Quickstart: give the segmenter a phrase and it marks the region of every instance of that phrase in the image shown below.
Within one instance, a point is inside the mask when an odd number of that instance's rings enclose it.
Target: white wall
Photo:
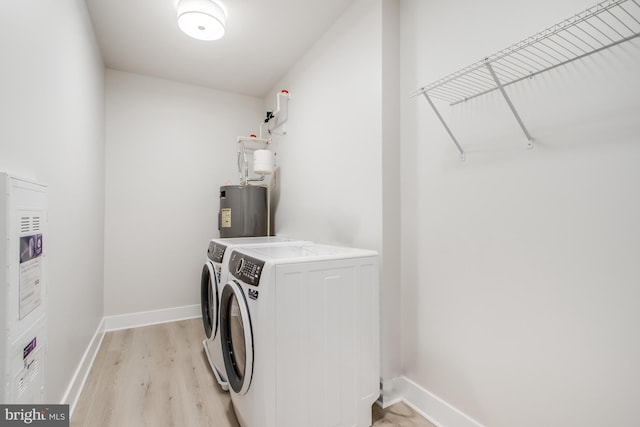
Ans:
[[[291,92],[287,135],[279,139],[276,146],[278,163],[281,167],[281,195],[276,216],[276,233],[299,236],[319,241],[379,249],[381,245],[381,62],[381,23],[379,2],[360,1],[355,3],[285,76],[274,90],[285,88]],[[272,94],[267,94],[265,101],[272,104],[274,100]]]
[[[219,237],[217,218],[219,203],[219,187],[228,180],[238,184],[236,161],[236,136],[254,133],[264,114],[262,100],[169,81],[111,70],[106,71],[106,164],[105,315],[113,315],[192,305],[200,303],[199,286],[200,274],[209,238]]]
[[[275,217],[276,233],[326,243],[374,249],[382,255],[381,293],[382,377],[391,377],[399,373],[399,336],[396,329],[389,328],[399,316],[399,285],[397,274],[399,235],[393,235],[394,226],[399,227],[398,217],[391,214],[399,209],[399,172],[399,118],[394,116],[397,110],[398,62],[394,56],[397,51],[397,43],[383,43],[384,34],[398,34],[398,3],[394,1],[356,1],[307,53],[289,71],[265,99],[267,105],[273,106],[275,92],[287,88],[291,94],[286,136],[275,137],[278,163],[281,169],[275,199],[277,206]],[[383,215],[388,222],[387,234],[383,232]],[[383,152],[389,155],[383,164]],[[383,213],[383,205],[392,207]],[[389,185],[383,187],[383,176]],[[383,96],[390,104],[383,104]]]
[[[41,181],[49,184],[49,235],[45,243],[48,253],[49,281],[48,365],[46,379],[46,401],[55,403],[61,400],[72,376],[103,315],[104,146],[103,67],[84,2],[80,0],[41,1],[32,0],[5,3],[0,17],[0,66],[2,73],[0,86],[0,170]]]
[[[457,107],[441,106],[442,112],[468,153],[464,163],[424,98],[402,98],[403,243],[402,354],[407,377],[488,427],[637,425],[640,414],[638,385],[640,381],[640,262],[640,200],[636,184],[640,181],[640,85],[640,44],[637,40],[563,67],[508,88],[513,101],[537,142],[534,150],[526,150],[524,137],[497,92]],[[403,0],[401,17],[402,94],[406,94],[592,5],[591,0],[462,2]]]

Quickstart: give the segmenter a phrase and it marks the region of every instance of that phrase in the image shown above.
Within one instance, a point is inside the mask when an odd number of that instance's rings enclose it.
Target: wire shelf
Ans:
[[[491,72],[492,67],[502,87],[510,85],[549,70],[640,36],[640,3],[636,0],[609,0],[600,3],[580,13],[467,67],[415,91],[412,97],[426,93],[431,97],[442,100],[454,105],[499,89],[499,85]]]
[[[533,139],[522,120],[504,88],[510,85],[557,67],[630,40],[640,36],[640,0],[606,0],[488,57],[413,92],[412,97],[423,95],[430,105],[456,146],[463,161],[466,156],[463,149],[433,103],[432,98],[446,101],[452,106],[496,90],[500,91],[527,139],[527,147],[533,147]]]

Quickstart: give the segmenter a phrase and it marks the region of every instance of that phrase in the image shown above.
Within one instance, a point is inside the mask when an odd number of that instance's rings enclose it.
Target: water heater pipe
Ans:
[[[271,236],[271,189],[269,184],[267,187],[266,185],[267,197],[267,236]]]
[[[288,90],[284,89],[279,93],[277,94],[276,105],[276,112],[268,112],[267,118],[265,122],[268,134],[286,135],[286,129],[283,128],[288,119],[288,103],[290,99],[290,95]],[[282,132],[276,132],[276,130],[282,128]]]

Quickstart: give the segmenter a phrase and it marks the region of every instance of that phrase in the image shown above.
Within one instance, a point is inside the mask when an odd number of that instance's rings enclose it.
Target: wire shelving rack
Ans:
[[[455,105],[497,90],[501,93],[526,137],[528,147],[533,147],[533,139],[504,88],[544,72],[628,41],[640,36],[640,0],[606,0],[498,52],[413,92],[412,97],[423,95],[430,105],[456,146],[463,160],[466,154],[431,99],[438,99]]]

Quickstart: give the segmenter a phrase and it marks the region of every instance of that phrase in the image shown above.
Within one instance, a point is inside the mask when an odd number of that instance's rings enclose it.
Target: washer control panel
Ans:
[[[236,279],[253,286],[258,286],[264,265],[264,261],[257,259],[235,251],[233,251],[229,261],[229,271]]]
[[[207,253],[208,258],[212,261],[218,263],[222,263],[223,257],[227,247],[224,245],[211,241],[208,248]]]

